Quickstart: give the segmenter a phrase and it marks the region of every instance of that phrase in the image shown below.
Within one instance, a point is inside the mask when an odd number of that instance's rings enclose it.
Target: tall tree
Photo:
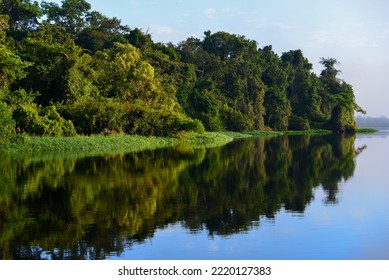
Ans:
[[[320,106],[321,104],[321,98],[319,94],[319,82],[316,75],[312,71],[312,65],[303,55],[301,50],[294,50],[282,54],[281,58],[288,73],[288,84],[287,91],[288,99],[291,101],[292,113],[296,119],[300,119],[301,121],[309,123],[309,126],[315,127],[325,121],[324,115],[322,114]],[[294,127],[296,130],[298,127]]]
[[[87,49],[93,53],[104,48],[112,47],[114,41],[128,42],[128,40],[124,38],[124,34],[128,34],[130,31],[129,27],[122,25],[120,20],[115,17],[111,18],[107,17],[96,11],[94,11],[87,13],[86,18],[86,27],[77,34],[76,33],[75,42],[83,48]]]
[[[9,17],[5,15],[0,15],[0,99],[1,97],[1,93],[8,91],[13,83],[25,77],[26,75],[26,68],[32,64],[22,60],[20,56],[6,44],[6,32],[9,27],[8,23]]]
[[[340,132],[353,133],[356,129],[356,125],[354,117],[354,110],[356,107],[355,98],[352,86],[337,77],[337,75],[342,72],[337,69],[335,65],[339,64],[337,60],[333,58],[322,58],[320,62],[324,67],[320,75],[320,79],[323,85],[322,92],[323,104],[326,112],[330,115],[330,119],[327,124],[327,128]]]
[[[0,14],[5,14],[9,16],[9,23],[10,31],[14,34],[17,32],[24,32],[35,29],[39,24],[38,20],[42,15],[38,2],[36,1],[33,2],[29,0],[0,0]]]
[[[52,25],[45,23],[40,26],[39,29],[24,40],[19,49],[20,56],[25,60],[34,63],[28,69],[28,74],[25,79],[21,80],[20,85],[27,90],[31,90],[40,93],[36,100],[39,104],[47,105],[51,102],[63,101],[68,93],[68,83],[69,71],[73,64],[76,58],[81,52],[80,48],[74,44],[73,38],[70,34],[66,33],[64,29],[57,25]]]
[[[49,22],[53,22],[64,28],[69,33],[74,35],[78,33],[85,27],[87,23],[86,18],[90,9],[91,9],[91,5],[87,1],[83,0],[63,0],[61,7],[56,3],[43,1],[41,4],[42,9],[47,18],[46,21]]]
[[[263,72],[261,77],[266,86],[265,99],[265,108],[266,112],[265,117],[265,124],[270,127],[276,130],[284,131],[288,129],[289,121],[289,117],[291,114],[291,102],[287,97],[288,77],[288,73],[282,66],[281,59],[277,56],[272,49],[272,46],[266,46],[262,51],[262,55],[264,62],[265,71]]]

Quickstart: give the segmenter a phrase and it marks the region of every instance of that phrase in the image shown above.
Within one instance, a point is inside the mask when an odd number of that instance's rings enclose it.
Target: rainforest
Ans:
[[[252,131],[256,130],[275,131],[325,129],[341,133],[354,133],[356,129],[354,112],[365,112],[356,102],[352,86],[339,78],[339,62],[334,58],[319,58],[322,66],[321,74],[314,73],[312,65],[300,50],[289,50],[280,55],[274,52],[271,45],[259,47],[257,42],[242,36],[221,31],[215,32],[205,31],[202,38],[189,37],[177,44],[154,42],[150,34],[138,28],[132,28],[122,24],[120,19],[108,17],[92,9],[90,4],[83,0],[64,0],[61,5],[52,2],[23,0],[2,0],[0,7],[0,142],[17,142],[31,136],[113,135],[120,134],[151,136],[178,136],[193,132],[200,133],[207,131]]]

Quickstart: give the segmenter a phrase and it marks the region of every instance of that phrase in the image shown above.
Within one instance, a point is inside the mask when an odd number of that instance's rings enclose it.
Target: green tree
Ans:
[[[64,100],[69,92],[68,86],[69,72],[75,61],[81,52],[80,48],[74,44],[73,38],[60,27],[56,25],[42,24],[39,29],[23,41],[19,49],[19,55],[26,61],[32,62],[32,64],[28,69],[28,75],[19,84],[28,91],[39,92],[40,94],[36,99],[37,103],[46,106],[53,102],[59,102]]]
[[[180,106],[175,97],[175,90],[168,84],[164,84],[164,80],[156,73],[154,67],[145,60],[140,50],[130,44],[115,43],[113,48],[98,51],[93,57],[85,54],[75,63],[70,71],[69,84],[70,94],[63,108],[64,114],[74,121],[76,127],[83,133],[124,132],[132,134],[153,135],[174,135],[183,131],[204,131],[202,125],[184,115]]]
[[[0,101],[3,94],[10,89],[10,86],[15,82],[25,77],[26,75],[26,68],[32,64],[22,60],[20,56],[6,44],[6,32],[9,28],[8,21],[9,17],[5,15],[0,15]]]
[[[85,19],[87,23],[85,28],[80,31],[75,37],[76,44],[87,50],[91,51],[91,53],[95,53],[96,51],[111,47],[114,41],[128,42],[128,38],[125,38],[124,34],[128,34],[130,30],[127,26],[123,26],[120,20],[115,17],[111,18],[107,17],[96,11],[93,11],[86,14],[86,19]]]
[[[276,53],[272,50],[272,46],[266,46],[262,51],[262,56],[264,60],[264,65],[265,69],[261,77],[267,88],[265,92],[264,104],[266,113],[265,116],[265,125],[276,130],[283,131],[288,130],[289,121],[289,117],[291,114],[291,105],[290,99],[287,98],[288,74],[282,65],[281,60]]]
[[[264,127],[263,117],[264,111],[263,103],[264,95],[264,86],[261,79],[262,68],[261,67],[261,58],[258,51],[256,42],[247,39],[243,36],[234,35],[224,32],[218,32],[213,34],[209,31],[207,31],[202,41],[194,38],[190,38],[178,46],[179,51],[183,61],[194,65],[197,77],[201,82],[196,84],[192,91],[187,91],[187,100],[191,99],[190,94],[198,95],[202,93],[209,95],[211,91],[202,91],[202,81],[212,81],[217,89],[211,93],[218,106],[219,119],[216,123],[222,123],[222,128],[230,130],[241,130],[260,129]],[[197,97],[191,100],[200,100]],[[232,119],[237,117],[239,121]]]
[[[39,24],[39,19],[42,15],[38,2],[36,1],[33,2],[29,0],[0,0],[0,14],[4,14],[9,16],[9,24],[10,28],[8,32],[14,38],[19,40],[27,35],[27,32],[30,31],[35,30]]]
[[[338,79],[337,75],[342,72],[334,67],[339,62],[333,58],[322,58],[321,63],[324,67],[323,71],[321,72],[320,79],[323,85],[321,95],[322,93],[324,112],[331,116],[326,125],[328,128],[338,132],[354,133],[356,130],[356,123],[354,117],[354,111],[357,107],[358,111],[360,108],[356,103],[354,93],[351,85],[348,84],[342,80]]]
[[[316,128],[326,121],[321,109],[321,104],[322,100],[319,94],[320,83],[316,75],[312,71],[312,65],[303,55],[301,49],[284,53],[281,57],[282,60],[288,73],[288,79],[287,96],[291,103],[292,113],[294,116],[294,122],[293,120],[294,129],[302,128],[303,126],[295,125],[299,122],[308,123],[307,129],[308,127]]]
[[[61,7],[56,3],[43,1],[41,4],[42,10],[44,14],[47,17],[46,22],[53,22],[58,25],[64,28],[69,33],[74,35],[80,32],[85,27],[87,23],[86,18],[91,8],[91,6],[87,1],[83,0],[63,0]]]

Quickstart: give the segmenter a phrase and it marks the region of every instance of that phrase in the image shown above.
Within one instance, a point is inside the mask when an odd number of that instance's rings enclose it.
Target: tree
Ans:
[[[355,98],[352,86],[337,78],[337,75],[342,72],[334,67],[339,64],[335,58],[322,58],[320,62],[324,67],[323,71],[321,72],[320,79],[323,85],[322,92],[321,92],[324,103],[325,109],[330,116],[330,120],[326,124],[327,128],[343,133],[354,133],[356,129],[356,125],[354,117],[354,110],[357,106],[355,102]]]
[[[87,54],[80,57],[70,70],[69,81],[70,94],[61,110],[67,117],[73,121],[78,131],[88,134],[93,133],[110,133],[125,132],[131,134],[154,135],[175,135],[183,131],[204,131],[202,124],[184,115],[180,106],[176,99],[174,90],[169,89],[170,85],[165,85],[160,76],[156,75],[154,67],[148,63],[139,49],[130,44],[115,43],[113,48],[98,51],[93,57]]]
[[[86,18],[91,7],[89,3],[84,0],[63,0],[61,7],[56,3],[43,1],[41,4],[42,10],[44,14],[47,17],[46,22],[53,22],[64,28],[69,33],[74,35],[80,32],[86,25]]]
[[[19,84],[28,91],[32,91],[40,93],[36,100],[39,104],[46,106],[53,102],[63,101],[68,93],[68,82],[69,72],[77,57],[81,54],[81,49],[75,45],[71,35],[66,33],[64,29],[56,25],[51,25],[46,23],[41,25],[37,31],[33,33],[23,41],[19,49],[19,53],[22,58],[27,61],[32,62],[32,64],[28,69],[28,74]]]
[[[87,26],[77,34],[76,33],[75,41],[78,45],[94,53],[99,50],[106,48],[112,47],[114,41],[127,42],[129,40],[125,38],[124,34],[128,34],[130,30],[127,26],[123,26],[120,20],[115,17],[113,18],[109,18],[96,11],[91,12],[87,13],[86,18]]]
[[[182,61],[194,65],[198,80],[212,82],[217,90],[213,91],[202,91],[201,87],[202,82],[196,84],[191,94],[206,94],[209,99],[209,94],[213,94],[213,99],[217,101],[220,120],[213,123],[222,123],[224,129],[242,130],[259,129],[264,127],[263,117],[264,113],[263,101],[264,95],[264,86],[261,79],[262,68],[261,67],[261,58],[258,52],[256,42],[247,39],[243,36],[234,35],[224,32],[218,32],[213,34],[209,31],[204,33],[205,37],[202,41],[195,38],[190,38],[184,42],[180,43],[178,47]],[[199,100],[197,96],[191,100]],[[239,121],[231,119],[238,117]],[[190,93],[188,91],[188,101],[190,97]]]
[[[263,72],[261,77],[266,87],[264,102],[266,112],[265,117],[265,124],[270,127],[276,130],[284,131],[288,129],[289,117],[291,114],[291,104],[290,99],[287,98],[288,77],[288,73],[283,67],[280,59],[276,53],[272,50],[272,46],[267,46],[262,51],[262,55],[264,62],[265,71]]]
[[[20,39],[25,36],[28,31],[35,30],[39,24],[38,20],[42,15],[38,2],[36,1],[33,2],[29,0],[1,0],[0,10],[0,14],[4,14],[9,16],[9,33],[15,38]]]
[[[321,111],[321,98],[319,94],[319,82],[316,75],[312,71],[312,65],[303,55],[301,50],[297,50],[291,51],[282,54],[281,58],[285,68],[288,73],[288,79],[287,96],[291,103],[292,114],[295,116],[294,120],[299,120],[304,123],[308,122],[308,129],[310,126],[314,128],[321,125],[325,120],[323,113]]]
[[[27,67],[31,66],[31,63],[23,61],[21,57],[12,50],[6,43],[6,32],[9,28],[8,21],[9,17],[4,15],[0,15],[0,101],[3,94],[8,91],[13,83],[25,77],[27,73],[26,70]]]

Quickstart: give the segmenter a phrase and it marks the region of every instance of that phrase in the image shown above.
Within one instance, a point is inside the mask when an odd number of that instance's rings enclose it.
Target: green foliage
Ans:
[[[75,45],[71,36],[58,26],[45,24],[40,26],[38,30],[30,36],[24,40],[23,45],[19,48],[19,53],[22,58],[33,63],[28,69],[28,75],[22,80],[20,84],[24,89],[39,92],[40,96],[35,100],[40,104],[46,106],[53,102],[64,101],[68,92],[68,86],[69,72],[76,58],[80,54],[81,50]]]
[[[128,121],[128,124],[125,128],[125,132],[132,134],[146,135],[167,136],[173,136],[185,131],[190,131],[202,133],[204,130],[203,124],[198,121],[190,118],[181,113],[177,113],[169,111],[163,111],[147,108],[143,103],[139,102],[129,108],[126,117]]]
[[[49,106],[44,108],[38,107],[36,104],[33,103],[29,104],[20,104],[16,105],[13,111],[12,116],[16,123],[17,130],[23,133],[27,133],[31,135],[65,136],[72,136],[76,134],[76,132],[72,122],[68,121],[61,117],[54,105]]]
[[[26,62],[21,59],[6,43],[6,32],[10,26],[8,24],[9,16],[0,14],[0,94],[5,91],[17,81],[25,77],[26,73],[25,69],[29,66],[31,66],[31,63]],[[0,98],[2,98],[1,94]]]
[[[233,108],[229,107],[226,105],[224,105],[221,110],[221,118],[223,122],[226,129],[232,131],[244,131],[251,130],[253,127],[252,119],[251,121],[248,117],[248,116],[243,115],[240,111],[234,110]]]
[[[355,102],[355,98],[352,86],[341,80],[337,79],[336,75],[341,72],[335,68],[335,64],[338,64],[337,60],[332,58],[326,59],[322,58],[321,62],[325,68],[322,72],[320,78],[323,84],[322,93],[323,97],[328,113],[331,116],[329,120],[326,124],[326,128],[342,133],[355,133],[356,129],[357,129],[354,117],[354,110],[359,107]]]
[[[57,4],[53,2],[49,2],[43,1],[41,5],[43,12],[47,17],[46,22],[53,22],[58,25],[65,29],[68,33],[72,34],[76,34],[85,27],[86,21],[85,19],[88,13],[91,8],[90,4],[84,0],[63,0],[61,7]]]
[[[303,55],[302,50],[291,50],[278,56],[269,45],[261,49],[256,42],[243,36],[221,32],[205,31],[203,39],[189,38],[177,45],[153,42],[151,35],[138,28],[131,29],[121,24],[120,19],[107,17],[96,11],[91,11],[91,5],[85,0],[64,0],[60,4],[43,1],[40,6],[31,0],[3,1],[0,10],[0,99],[12,113],[18,132],[40,135],[71,135],[77,132],[83,134],[110,134],[123,133],[149,135],[179,135],[186,132],[221,131],[229,130],[236,131],[306,129],[329,129],[341,132],[353,132],[356,128],[353,119],[353,111],[364,113],[363,109],[356,104],[352,86],[336,77],[341,72],[336,68],[337,60],[332,58],[321,58],[324,69],[319,76],[312,72],[312,65]]]
[[[289,124],[288,129],[291,130],[299,130],[297,131],[304,130],[310,130],[310,125],[308,120],[298,116],[294,115],[292,115],[289,120]]]
[[[340,133],[355,133],[357,129],[356,124],[354,117],[353,112],[342,106],[338,106],[333,109],[332,115],[331,119],[328,124],[328,128]]]
[[[15,128],[15,122],[13,118],[12,117],[12,111],[6,103],[0,101],[0,142],[6,142],[10,140],[15,134],[16,133]]]
[[[31,31],[35,29],[39,24],[39,19],[42,15],[38,2],[35,1],[33,2],[29,0],[1,0],[0,9],[0,14],[4,14],[9,16],[9,21],[10,29],[7,33],[13,38],[20,41]]]
[[[377,132],[379,131],[373,128],[358,128],[356,132],[360,134],[372,134]]]
[[[86,135],[103,133],[107,134],[124,132],[124,128],[128,121],[126,118],[126,106],[121,102],[106,98],[95,99],[95,98],[86,97],[78,99],[73,102],[60,106],[60,110],[64,116],[73,122],[77,132],[80,134],[88,134]]]

